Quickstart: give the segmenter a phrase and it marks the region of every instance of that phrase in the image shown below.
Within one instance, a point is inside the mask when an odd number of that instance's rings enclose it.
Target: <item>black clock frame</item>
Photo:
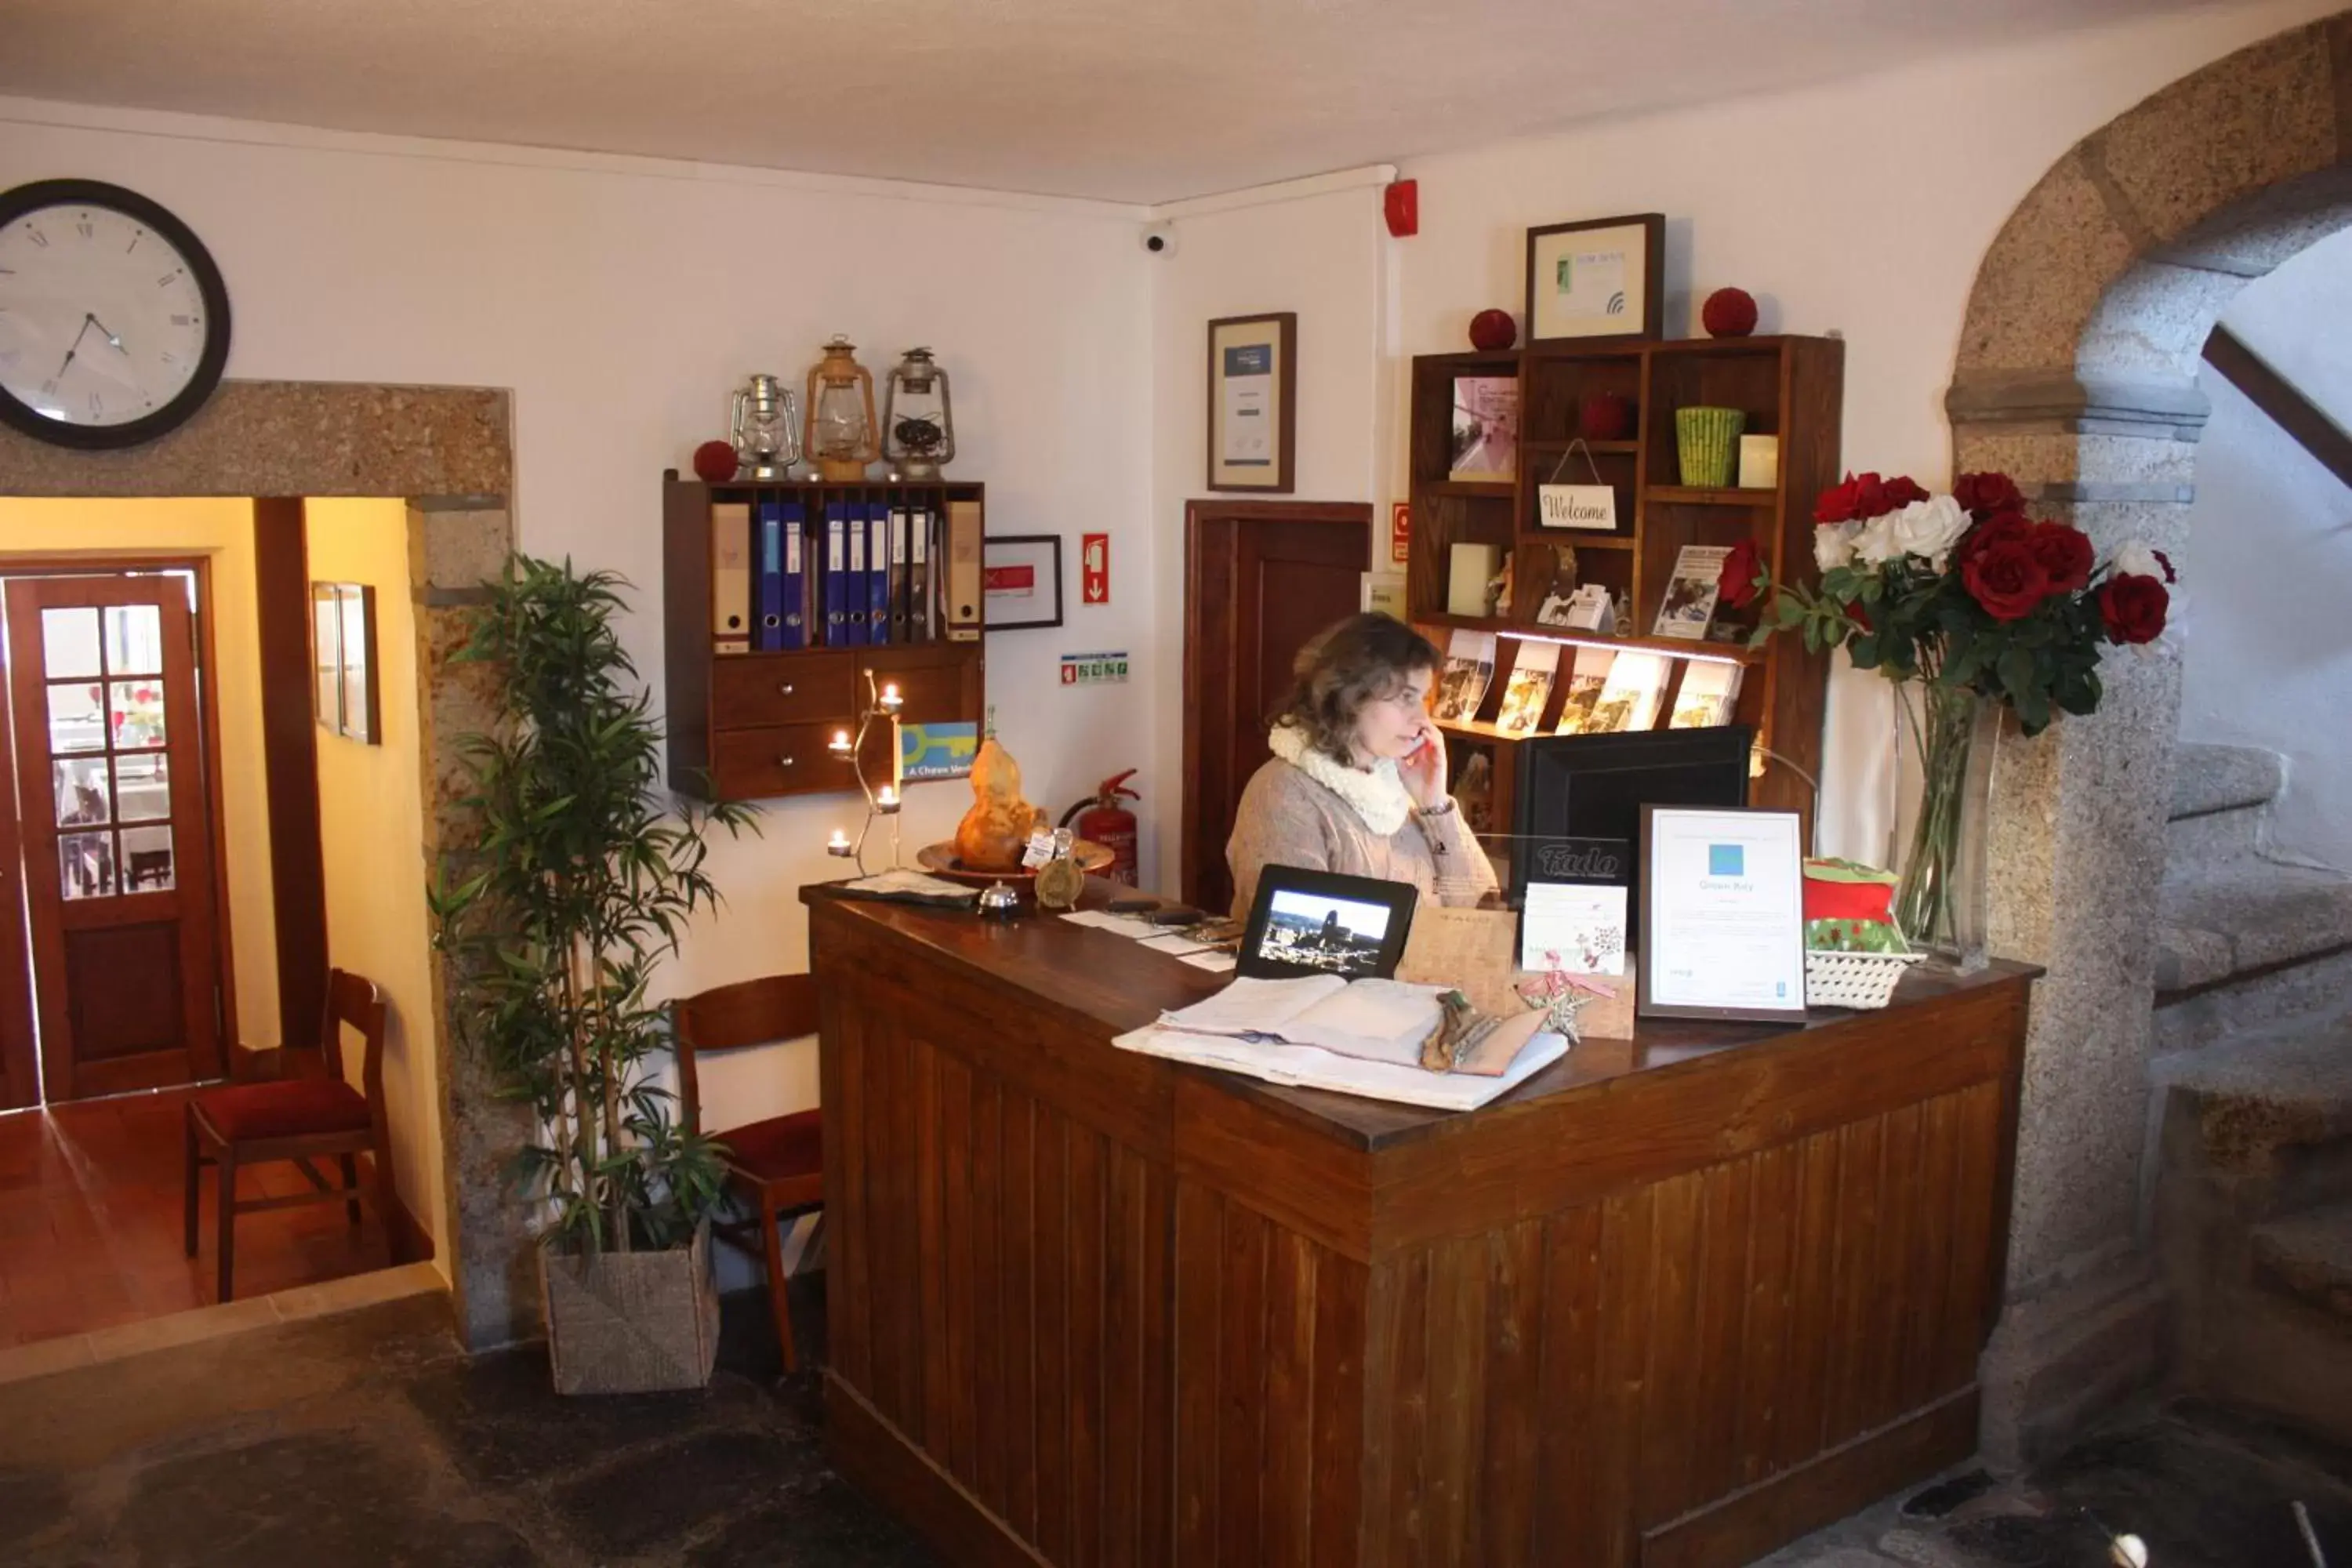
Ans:
[[[104,182],[79,179],[55,179],[29,183],[0,194],[0,229],[33,211],[71,205],[106,208],[142,224],[177,251],[196,280],[210,326],[194,376],[179,394],[161,408],[119,426],[80,426],[42,416],[0,387],[0,423],[49,445],[79,450],[108,450],[138,445],[166,434],[192,417],[208,400],[223,376],[229,346],[232,318],[225,282],[208,250],[184,223],[164,207],[138,193]]]

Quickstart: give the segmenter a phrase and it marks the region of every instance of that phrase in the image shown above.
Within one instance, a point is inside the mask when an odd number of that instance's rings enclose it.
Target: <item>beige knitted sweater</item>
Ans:
[[[1469,908],[1497,888],[1492,866],[1464,822],[1458,806],[1433,816],[1413,809],[1392,833],[1377,833],[1347,798],[1279,754],[1262,766],[1244,787],[1226,851],[1234,886],[1234,916],[1247,918],[1264,867],[1276,864],[1412,883],[1423,902]]]

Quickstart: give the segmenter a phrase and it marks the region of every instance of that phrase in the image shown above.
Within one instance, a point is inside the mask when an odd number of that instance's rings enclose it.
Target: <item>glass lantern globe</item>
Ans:
[[[743,477],[763,481],[782,479],[802,455],[796,395],[774,375],[754,374],[732,397],[730,439]]]
[[[900,476],[908,480],[938,480],[941,465],[953,458],[955,450],[948,372],[935,363],[928,347],[911,348],[889,373],[883,424],[885,458]]]
[[[866,466],[879,458],[871,375],[854,357],[854,346],[845,337],[836,336],[825,344],[823,360],[810,370],[807,384],[807,433],[804,446],[807,458],[817,466],[821,479],[830,483],[857,483],[865,479]]]

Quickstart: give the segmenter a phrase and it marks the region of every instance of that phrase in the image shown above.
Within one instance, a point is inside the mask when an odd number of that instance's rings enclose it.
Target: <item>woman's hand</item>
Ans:
[[[1444,737],[1433,719],[1424,712],[1421,718],[1420,743],[1398,762],[1401,781],[1418,806],[1425,811],[1434,809],[1444,803],[1448,795],[1448,763]]]

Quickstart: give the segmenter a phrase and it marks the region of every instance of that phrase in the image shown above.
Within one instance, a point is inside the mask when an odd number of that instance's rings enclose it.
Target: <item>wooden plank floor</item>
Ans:
[[[169,1090],[0,1115],[0,1347],[114,1326],[213,1303],[215,1274],[212,1173],[206,1171],[198,1258],[184,1258],[182,1240],[184,1090]],[[239,1300],[386,1266],[386,1246],[379,1222],[368,1210],[356,1232],[337,1203],[240,1216],[236,1242],[236,1289]],[[246,1196],[291,1194],[306,1187],[296,1166],[278,1163],[239,1172],[240,1192]]]

